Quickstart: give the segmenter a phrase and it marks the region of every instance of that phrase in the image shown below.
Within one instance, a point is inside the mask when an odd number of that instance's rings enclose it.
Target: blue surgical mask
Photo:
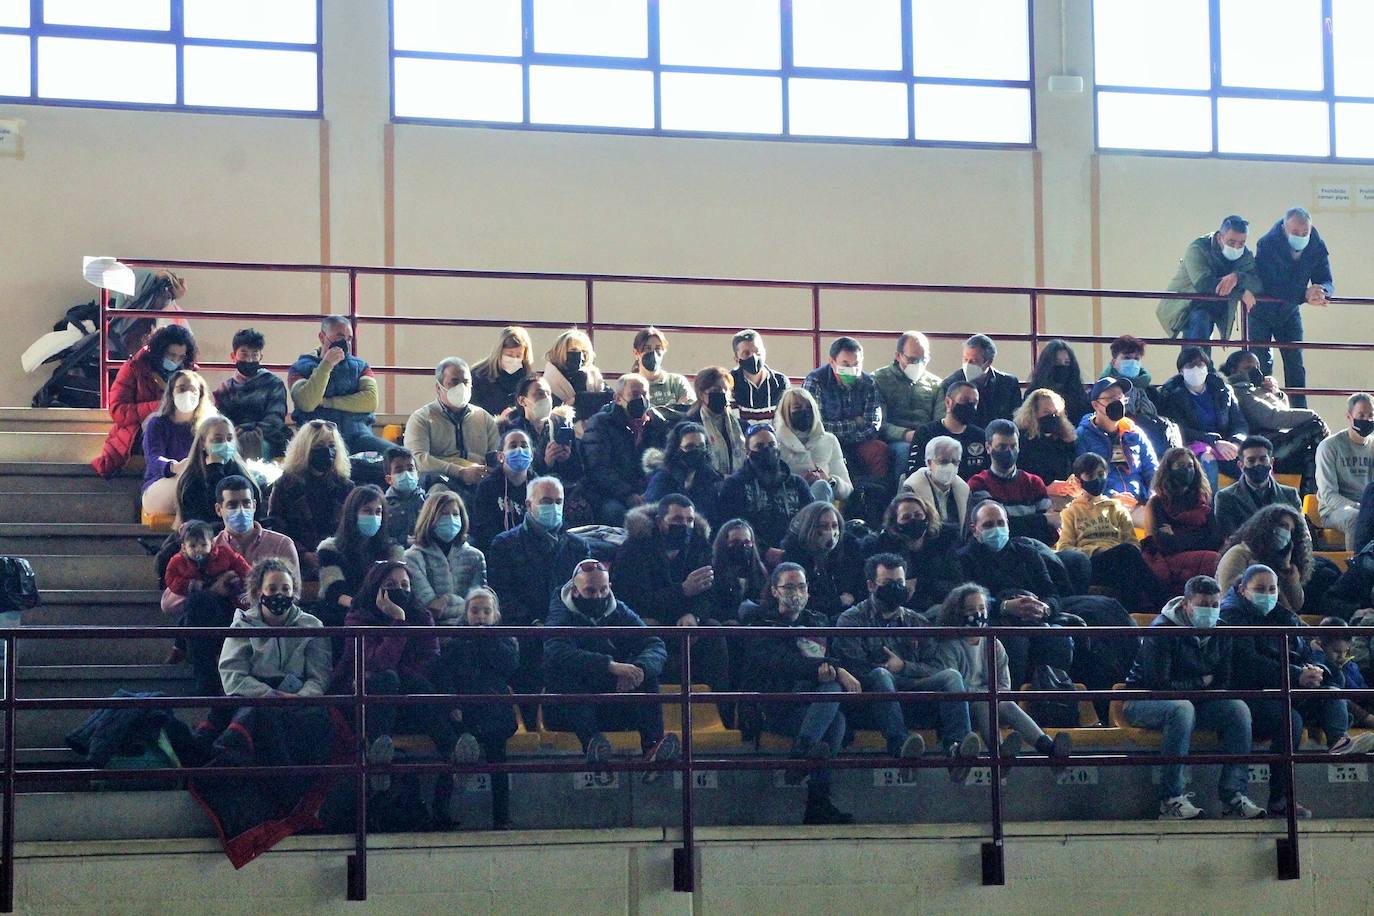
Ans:
[[[1005,547],[1009,540],[1009,531],[1007,527],[1001,526],[979,530],[978,535],[979,541],[993,551],[999,551]]]
[[[1306,248],[1310,240],[1310,235],[1299,236],[1291,234],[1286,234],[1289,245],[1294,250],[1300,252]]]
[[[236,446],[234,442],[230,441],[210,443],[207,449],[210,455],[223,461],[227,461],[235,455],[236,451]]]
[[[1219,620],[1220,611],[1219,607],[1193,607],[1191,614],[1193,625],[1200,628],[1212,628],[1216,626]]]
[[[405,471],[393,475],[392,486],[398,493],[407,494],[415,491],[418,486],[418,473],[414,471]]]
[[[440,515],[433,527],[434,534],[442,541],[449,542],[455,540],[462,530],[461,517],[450,514]]]
[[[1272,611],[1277,605],[1278,601],[1278,597],[1277,593],[1262,593],[1251,596],[1249,600],[1254,607],[1262,613],[1266,615]]]
[[[1130,378],[1134,378],[1138,376],[1141,370],[1141,361],[1138,359],[1121,359],[1118,364],[1118,368],[1120,375]]]
[[[561,528],[563,520],[563,507],[559,504],[541,504],[534,507],[533,518],[540,526],[548,530],[556,530]]]
[[[368,538],[375,536],[381,528],[381,517],[377,515],[361,513],[356,516],[356,523],[359,533]]]
[[[1275,544],[1279,550],[1283,550],[1289,546],[1292,540],[1292,532],[1288,529],[1280,526],[1275,528],[1273,537]]]
[[[233,533],[239,535],[246,534],[252,527],[254,523],[254,508],[244,508],[231,511],[225,515],[225,525]]]
[[[506,466],[516,473],[520,473],[528,470],[532,462],[532,450],[523,448],[516,448],[505,452],[505,460]]]
[[[169,373],[174,372],[180,368],[181,368],[181,362],[164,357],[162,360],[162,367],[165,372]]]

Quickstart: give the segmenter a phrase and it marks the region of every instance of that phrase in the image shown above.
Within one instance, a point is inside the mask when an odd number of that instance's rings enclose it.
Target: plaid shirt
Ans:
[[[842,445],[848,446],[860,444],[877,438],[880,418],[880,403],[878,390],[872,375],[866,372],[850,385],[843,384],[836,377],[831,367],[827,364],[814,370],[805,377],[802,387],[813,395],[819,405],[824,429],[835,435]]]

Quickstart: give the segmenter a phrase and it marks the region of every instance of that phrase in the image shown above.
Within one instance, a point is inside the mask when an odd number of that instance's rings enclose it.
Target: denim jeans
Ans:
[[[891,457],[891,467],[893,473],[899,482],[904,478],[912,443],[902,440],[895,442],[889,442],[888,447]]]
[[[886,740],[889,754],[894,756],[909,734],[901,704],[895,701],[854,704],[850,714],[855,728],[873,728],[881,732]],[[874,667],[859,678],[863,691],[874,693],[893,693],[896,689],[893,675],[884,667]]]
[[[944,747],[960,742],[971,730],[969,703],[963,699],[944,702],[908,704],[908,722],[914,727],[921,728],[935,726],[940,743]],[[944,669],[927,677],[916,680],[911,689],[919,691],[964,692],[965,686],[962,676],[955,669]]]
[[[1253,341],[1302,342],[1304,333],[1299,304],[1258,303],[1250,312],[1248,318],[1248,337]],[[1280,353],[1284,369],[1283,389],[1306,387],[1306,376],[1302,349],[1282,349]],[[1273,361],[1271,348],[1256,346],[1254,350],[1260,362],[1261,371],[1266,375],[1273,374]],[[1306,407],[1306,398],[1301,395],[1292,395],[1289,402],[1295,407]]]
[[[1345,704],[1335,699],[1318,699],[1294,702],[1292,712],[1292,733],[1294,750],[1299,748],[1305,720],[1311,720],[1321,728],[1329,747],[1347,733],[1349,719]],[[1283,705],[1279,700],[1249,701],[1255,739],[1271,738],[1271,752],[1280,753],[1283,745],[1282,728]],[[1287,768],[1283,766],[1272,766],[1270,782],[1270,800],[1277,800],[1287,790]]]
[[[795,751],[804,755],[819,741],[825,741],[834,752],[841,748],[846,728],[845,716],[839,702],[817,702],[808,704],[791,703],[775,705],[765,708],[765,731],[793,738]],[[793,692],[809,692],[838,693],[843,691],[838,682],[820,683],[812,681],[797,681],[792,688]],[[823,793],[828,791],[831,778],[830,770],[812,770],[808,787],[811,792]]]
[[[1246,754],[1252,749],[1251,713],[1244,701],[1224,699],[1195,701],[1175,700],[1147,700],[1126,702],[1123,707],[1126,718],[1133,726],[1162,731],[1161,754],[1181,756],[1188,754],[1192,735],[1196,727],[1217,731],[1222,751],[1228,754]],[[1218,786],[1219,799],[1226,801],[1245,791],[1248,779],[1248,767],[1243,763],[1222,765]],[[1183,795],[1183,764],[1161,766],[1160,799],[1167,799]]]
[[[1227,303],[1200,303],[1194,302],[1189,309],[1180,336],[1185,339],[1208,340],[1211,336],[1213,326],[1217,327],[1220,334],[1223,330],[1220,325],[1224,320],[1224,310]],[[1219,316],[1213,312],[1212,306],[1219,306],[1223,310]]]

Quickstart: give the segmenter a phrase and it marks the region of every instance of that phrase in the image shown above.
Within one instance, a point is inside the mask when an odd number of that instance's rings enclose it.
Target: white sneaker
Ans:
[[[1235,817],[1243,819],[1255,819],[1265,817],[1266,810],[1254,804],[1245,794],[1238,794],[1223,804],[1222,817]]]
[[[1158,820],[1189,820],[1199,818],[1204,814],[1203,810],[1192,804],[1191,799],[1195,796],[1191,793],[1160,801]]]
[[[1330,753],[1338,755],[1355,754],[1366,754],[1374,750],[1374,732],[1364,732],[1354,737],[1345,735],[1331,747]]]

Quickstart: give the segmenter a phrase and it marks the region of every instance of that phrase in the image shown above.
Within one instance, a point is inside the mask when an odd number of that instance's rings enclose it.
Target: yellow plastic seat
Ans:
[[[1079,703],[1079,725],[1073,727],[1051,726],[1042,726],[1043,730],[1052,737],[1063,731],[1070,735],[1075,749],[1095,749],[1114,748],[1122,746],[1125,737],[1117,727],[1100,725],[1094,702],[1085,700]],[[1028,701],[1018,701],[1018,705],[1029,714]],[[1075,689],[1082,691],[1087,689],[1084,684],[1075,683]],[[1028,683],[1021,687],[1022,691],[1032,689]]]
[[[1344,573],[1353,554],[1343,550],[1336,551],[1336,550],[1327,551],[1317,550],[1314,555],[1330,560]]]
[[[526,729],[519,708],[514,709],[517,728],[514,734],[507,742],[507,754],[531,754],[538,753],[540,749],[539,735],[530,732]],[[392,735],[394,746],[398,749],[417,756],[437,756],[437,750],[431,738],[426,735],[411,734],[409,735]],[[461,733],[461,724],[457,727]]]
[[[404,432],[404,427],[397,424],[384,425],[381,431],[381,437],[387,441],[398,445],[402,443]]]
[[[707,751],[738,750],[745,746],[740,730],[727,728],[721,719],[718,707],[712,703],[693,703],[692,718],[692,739],[694,752]],[[664,727],[666,732],[682,735],[682,712],[680,704],[666,704],[663,708]],[[680,694],[681,686],[672,684],[660,684],[660,694]],[[704,684],[692,684],[691,693],[710,693],[710,687]]]
[[[1132,748],[1158,750],[1162,743],[1162,736],[1160,731],[1132,726],[1127,720],[1124,714],[1124,699],[1113,699],[1109,707],[1109,721],[1113,729],[1118,731],[1124,745]],[[1190,750],[1198,751],[1218,749],[1216,734],[1209,730],[1196,729],[1190,743]],[[1124,684],[1115,684],[1113,690],[1127,690]]]
[[[141,509],[141,522],[143,526],[159,533],[168,533],[172,531],[175,521],[175,515],[154,513]]]
[[[1303,499],[1303,512],[1306,518],[1316,531],[1313,547],[1315,551],[1343,551],[1345,547],[1345,533],[1336,530],[1325,528],[1320,514],[1318,500],[1316,494],[1308,494]]]
[[[545,722],[545,709],[541,704],[537,716],[537,732],[540,750],[580,754],[583,750],[577,735],[573,732],[549,729]],[[640,750],[640,737],[638,731],[609,731],[603,733],[610,743],[614,752],[620,754],[638,754]]]
[[[1158,614],[1145,612],[1132,612],[1130,615],[1135,622],[1139,627],[1146,628],[1150,627],[1155,619],[1157,618]]]
[[[1300,489],[1302,484],[1302,475],[1299,473],[1291,473],[1283,474],[1281,473],[1273,475],[1277,482],[1295,489]]]
[[[1321,615],[1303,614],[1299,616],[1301,621],[1308,626],[1318,626],[1323,618]]]

